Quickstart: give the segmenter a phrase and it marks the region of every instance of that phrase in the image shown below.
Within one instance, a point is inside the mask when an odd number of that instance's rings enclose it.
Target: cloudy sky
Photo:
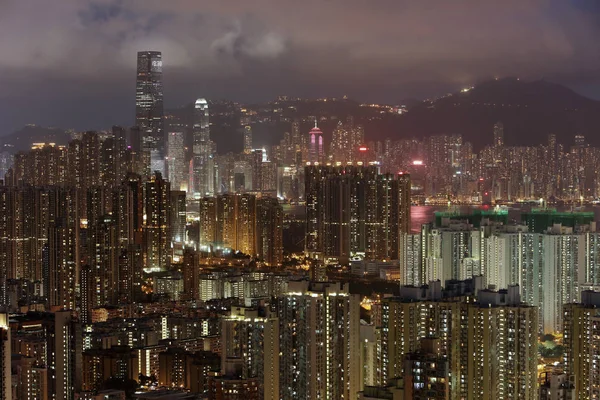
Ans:
[[[347,94],[361,100],[393,102],[410,97],[420,97],[442,93],[493,76],[517,76],[527,79],[544,78],[565,84],[586,95],[600,99],[600,1],[593,0],[167,0],[0,0],[0,135],[28,123],[83,129],[133,124],[136,52],[140,50],[158,50],[163,52],[166,107],[180,105],[197,97],[224,98],[242,101],[266,101],[279,94],[316,97]]]

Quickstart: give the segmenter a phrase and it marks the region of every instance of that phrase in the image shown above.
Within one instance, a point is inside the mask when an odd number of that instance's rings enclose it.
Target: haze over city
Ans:
[[[62,0],[58,2],[5,0],[0,5],[0,68],[0,134],[7,134],[27,123],[78,129],[101,129],[115,124],[132,125],[135,64],[134,54],[140,50],[158,50],[164,53],[165,106],[174,107],[188,103],[198,96],[246,102],[263,102],[281,95],[315,97],[347,95],[359,101],[398,103],[405,99],[442,95],[493,77],[515,76],[529,80],[542,78],[566,85],[587,96],[600,99],[600,51],[595,39],[600,35],[600,6],[593,0],[538,0],[425,2],[380,0],[376,6],[363,0],[333,1],[274,2],[269,0],[243,1],[122,1],[106,0],[94,1]]]

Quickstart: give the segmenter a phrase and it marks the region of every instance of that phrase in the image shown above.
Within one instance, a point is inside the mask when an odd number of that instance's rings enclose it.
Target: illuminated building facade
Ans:
[[[225,248],[251,255],[255,254],[256,210],[256,196],[248,194],[225,194],[215,197],[206,197],[200,200],[200,247]]]
[[[193,134],[192,158],[193,174],[190,178],[190,184],[191,192],[197,197],[202,197],[214,194],[214,155],[216,151],[215,145],[210,138],[210,118],[208,102],[205,99],[201,98],[196,100],[194,107],[193,126],[192,130]]]
[[[323,139],[323,135],[322,131],[318,128],[316,119],[315,121],[315,125],[313,129],[309,132],[308,155],[308,162],[313,163],[323,163],[325,160],[324,146]]]
[[[170,183],[164,179],[158,171],[146,182],[145,199],[145,218],[143,230],[145,234],[145,242],[144,246],[145,250],[145,267],[156,271],[165,269],[169,259],[168,254],[171,238],[169,230],[170,226]]]
[[[251,126],[248,125],[244,127],[243,138],[243,150],[244,154],[250,154],[252,151],[253,138],[252,135],[252,130]]]
[[[263,260],[267,266],[278,266],[282,264],[283,260],[283,209],[276,198],[265,197],[257,200],[257,211],[256,238],[257,242],[256,249],[259,258]]]
[[[185,155],[184,136],[184,132],[180,131],[172,131],[168,133],[168,140],[167,144],[168,148],[167,157],[167,167],[168,179],[171,184],[171,187],[175,190],[186,190],[188,183],[186,178],[187,176],[187,168]]]
[[[337,283],[332,284],[324,283],[290,282],[286,293],[278,299],[278,316],[281,322],[280,345],[283,350],[280,360],[280,398],[284,400],[304,400],[320,398],[329,399],[355,399],[361,386],[360,382],[359,303],[358,295],[350,294],[347,286]]]
[[[513,286],[507,290],[493,291],[476,289],[483,286],[483,281],[473,280],[472,286],[465,282],[465,290],[449,290],[449,284],[443,293],[439,281],[424,287],[402,287],[399,298],[384,299],[382,303],[382,316],[383,382],[395,376],[410,374],[405,368],[412,365],[407,355],[419,349],[421,339],[435,337],[438,342],[438,354],[448,365],[449,399],[487,399],[494,398],[517,399],[537,399],[537,344],[538,322],[537,308],[521,303],[518,288]],[[477,300],[473,303],[474,292]]]
[[[238,307],[232,307],[230,315],[222,317],[221,328],[221,342],[223,347],[222,360],[222,374],[226,374],[227,368],[226,364],[231,360],[237,360],[241,362],[241,370],[240,379],[258,379],[260,398],[267,400],[280,400],[279,385],[279,320],[267,310],[253,309]]]
[[[157,160],[163,159],[164,164],[165,140],[163,130],[163,118],[164,114],[163,105],[163,84],[162,80],[163,64],[161,52],[153,51],[145,51],[137,53],[136,105],[136,126],[140,128],[142,143],[142,150],[146,159],[146,173],[149,174],[153,172],[152,167],[150,163],[152,159]],[[159,171],[164,173],[164,165]],[[161,167],[155,163],[154,167]]]
[[[12,386],[11,357],[12,353],[11,348],[11,330],[9,324],[8,314],[0,314],[0,400],[12,400]]]
[[[305,172],[306,206],[307,210],[306,229],[306,251],[310,253],[319,253],[325,258],[334,258],[341,262],[347,262],[353,254],[363,253],[367,259],[398,259],[399,239],[400,232],[408,232],[410,225],[410,179],[408,175],[379,174],[376,166],[358,166],[350,165],[337,167],[318,165],[306,166]]]
[[[598,398],[600,394],[600,354],[599,350],[600,346],[600,292],[594,291],[583,291],[581,303],[565,304],[564,309],[564,320],[563,343],[565,348],[564,355],[564,362],[565,372],[571,385],[573,385],[576,399],[587,400]]]

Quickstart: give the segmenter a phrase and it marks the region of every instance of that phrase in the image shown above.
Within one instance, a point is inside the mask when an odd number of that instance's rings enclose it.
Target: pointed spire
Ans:
[[[315,128],[318,128],[317,121],[317,117],[315,117]]]

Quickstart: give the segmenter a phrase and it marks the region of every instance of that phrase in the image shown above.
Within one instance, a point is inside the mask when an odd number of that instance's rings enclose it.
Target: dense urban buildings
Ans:
[[[362,255],[366,258],[375,260],[398,259],[400,233],[408,233],[410,217],[410,180],[406,174],[380,174],[376,166],[353,165],[347,166],[330,166],[312,165],[305,168],[307,221],[305,246],[307,251],[326,259],[335,259],[342,263],[347,263],[351,257]]]
[[[81,399],[258,399],[431,399],[471,400],[504,399],[596,399],[600,392],[598,341],[600,333],[600,238],[592,205],[600,193],[597,171],[600,152],[577,133],[569,150],[551,133],[547,142],[536,146],[508,146],[509,125],[499,121],[489,126],[486,146],[476,148],[459,134],[435,135],[419,139],[371,140],[380,116],[408,112],[403,108],[363,104],[346,113],[350,100],[280,98],[264,105],[245,105],[200,98],[178,110],[163,111],[162,53],[152,51],[138,53],[135,123],[131,128],[115,126],[106,131],[71,132],[68,143],[34,141],[26,151],[0,151],[0,399],[22,400]],[[222,150],[223,136],[229,141],[236,150]]]

